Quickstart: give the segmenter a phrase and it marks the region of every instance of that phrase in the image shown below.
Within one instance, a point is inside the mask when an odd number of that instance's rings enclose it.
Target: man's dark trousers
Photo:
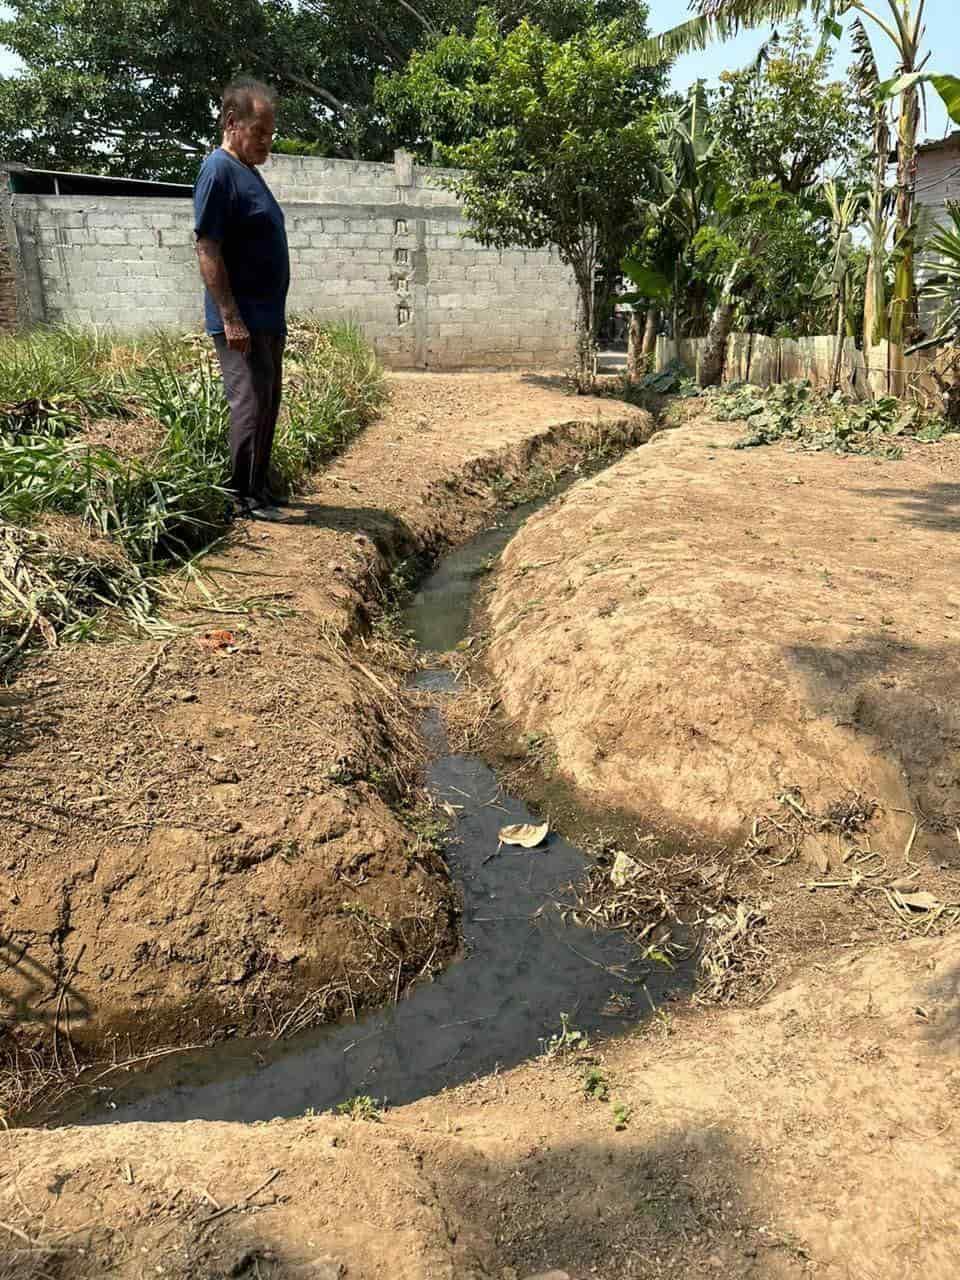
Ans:
[[[285,337],[255,332],[250,334],[250,352],[244,353],[229,349],[224,334],[213,335],[221,367],[225,391],[230,411],[230,448],[232,464],[230,488],[240,498],[262,497],[269,489],[269,465],[282,392],[282,366]]]

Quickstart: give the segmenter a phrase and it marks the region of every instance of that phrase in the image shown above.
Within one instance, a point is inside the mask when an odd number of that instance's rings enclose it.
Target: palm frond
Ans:
[[[695,160],[699,162],[704,158],[712,140],[709,104],[705,82],[699,79],[691,88],[682,115]]]
[[[850,0],[693,0],[691,7],[702,16],[727,24],[737,24],[737,30],[751,29],[766,23],[777,24],[801,16],[808,15],[814,19],[832,18],[850,7]]]
[[[710,45],[733,38],[743,31],[782,22],[808,14],[814,17],[831,16],[847,7],[845,0],[697,0],[698,14],[685,22],[636,46],[632,53],[638,65],[654,65],[673,60],[688,53],[704,51]]]

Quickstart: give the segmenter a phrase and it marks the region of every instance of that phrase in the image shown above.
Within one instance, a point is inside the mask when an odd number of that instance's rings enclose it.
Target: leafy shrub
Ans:
[[[39,330],[25,337],[7,336],[0,338],[0,432],[13,435],[42,433],[63,436],[81,429],[85,420],[123,413],[123,407],[116,385],[116,370],[113,364],[115,345],[97,332],[81,333],[73,331]]]
[[[722,421],[746,421],[750,431],[732,446],[738,449],[762,446],[785,440],[794,441],[801,450],[881,456],[891,460],[898,460],[904,454],[897,438],[910,437],[924,443],[935,443],[945,435],[947,424],[941,416],[925,414],[917,405],[906,405],[896,397],[888,396],[867,404],[850,404],[839,396],[828,399],[815,396],[808,381],[794,381],[764,390],[747,384],[730,385],[712,394],[714,414]]]

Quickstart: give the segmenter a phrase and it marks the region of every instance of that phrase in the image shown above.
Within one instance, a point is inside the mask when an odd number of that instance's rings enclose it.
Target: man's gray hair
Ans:
[[[221,124],[225,125],[228,114],[232,112],[238,121],[247,121],[255,114],[257,102],[268,104],[275,109],[277,101],[276,91],[265,83],[251,77],[238,77],[230,82],[223,91],[222,98]]]

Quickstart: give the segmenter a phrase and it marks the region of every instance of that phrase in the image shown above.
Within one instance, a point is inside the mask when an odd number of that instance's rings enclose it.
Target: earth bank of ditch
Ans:
[[[480,658],[499,717],[492,735],[502,746],[508,729],[514,743],[512,787],[547,809],[559,793],[576,833],[591,813],[644,869],[639,881],[670,892],[676,847],[687,846],[694,872],[707,874],[749,907],[755,924],[750,993],[759,996],[799,961],[865,942],[946,932],[960,922],[960,734],[955,695],[960,685],[960,603],[956,469],[960,445],[953,439],[935,447],[906,441],[903,461],[805,451],[786,444],[739,450],[743,425],[717,421],[708,401],[685,407],[683,428],[659,435],[529,520],[505,551],[491,580],[474,650]]]
[[[284,525],[243,528],[206,566],[224,611],[207,617],[208,631],[158,643],[64,648],[32,662],[0,702],[2,856],[0,860],[0,1016],[7,1027],[3,1106],[12,1114],[44,1077],[26,1068],[52,1062],[51,1082],[62,1076],[73,1052],[117,1060],[142,1057],[159,1045],[197,1043],[235,1031],[277,1035],[389,998],[448,959],[457,945],[457,898],[419,807],[421,752],[413,708],[402,691],[402,651],[379,624],[398,565],[431,556],[482,527],[507,492],[542,484],[589,454],[615,453],[651,435],[651,416],[617,401],[573,398],[547,379],[488,374],[395,376],[388,411],[292,508]]]

